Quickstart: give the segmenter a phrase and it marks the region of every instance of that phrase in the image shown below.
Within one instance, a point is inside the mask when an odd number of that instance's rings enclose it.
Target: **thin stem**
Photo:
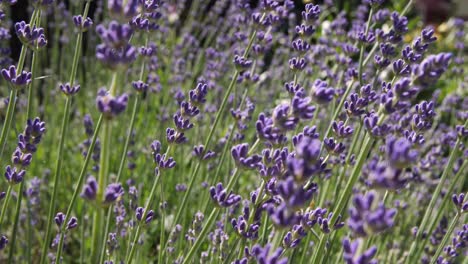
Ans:
[[[5,199],[3,203],[2,209],[0,217],[0,228],[3,223],[4,218],[7,208],[11,195],[12,185],[9,185],[6,194]]]
[[[8,104],[5,122],[4,123],[1,134],[0,143],[1,150],[0,151],[0,158],[3,157],[3,152],[5,147],[6,139],[8,136],[15,109],[17,94],[17,90],[14,88],[10,90],[10,94]]]
[[[154,197],[156,189],[158,185],[158,183],[161,177],[160,172],[159,175],[157,175],[152,187],[150,194],[148,198],[144,209],[144,213],[142,217],[142,219],[138,224],[134,238],[133,242],[130,246],[130,250],[128,256],[124,259],[126,259],[125,263],[130,264],[131,264],[133,260],[133,256],[135,252],[135,249],[137,245],[138,239],[140,235],[142,228],[142,224],[143,226],[148,210],[148,209],[151,205],[152,200]]]
[[[11,237],[11,246],[8,257],[8,263],[12,263],[14,253],[15,249],[17,234],[19,222],[19,217],[21,209],[23,194],[23,190],[25,183],[25,179],[23,179],[19,186],[18,195],[15,212],[13,229]],[[27,115],[27,119],[31,119],[32,111],[32,90],[33,86],[34,78],[36,74],[36,70],[37,50],[33,54],[32,63],[32,67],[31,71],[32,75],[32,80],[28,87],[28,94]],[[41,10],[39,10],[33,14],[36,15],[31,19],[31,23],[34,25],[40,26],[41,18]],[[23,70],[18,68],[18,71],[20,72]],[[24,58],[23,61],[24,64]]]
[[[111,128],[111,120],[105,120],[103,126],[102,134],[101,139],[102,145],[100,161],[99,173],[98,186],[97,199],[101,199],[97,202],[103,201],[105,187],[107,180],[109,170],[110,150]],[[94,214],[92,230],[92,240],[91,257],[92,261],[97,261],[99,257],[100,241],[100,236],[102,228],[102,223],[103,209],[98,206]]]
[[[49,246],[49,242],[51,234],[51,228],[54,215],[55,209],[57,190],[59,187],[59,181],[61,177],[61,173],[62,165],[64,144],[67,133],[69,122],[69,118],[72,99],[69,97],[67,97],[65,102],[64,115],[62,121],[59,146],[58,147],[58,156],[54,173],[53,175],[54,179],[54,184],[52,194],[51,201],[49,205],[49,209],[46,227],[46,231],[44,243],[41,256],[40,263],[41,264],[45,263],[47,252]],[[83,34],[84,33],[80,32],[77,37],[74,54],[72,65],[72,68],[69,81],[70,85],[73,85],[75,80],[81,52]],[[87,1],[84,8],[83,17],[87,17],[89,10],[90,5],[90,1]]]
[[[126,159],[128,150],[132,136],[136,118],[136,115],[138,111],[140,103],[140,94],[136,94],[134,101],[132,113],[130,121],[130,125],[128,129],[123,151],[121,157],[117,175],[116,182],[120,182],[125,164]],[[108,209],[102,245],[101,250],[100,259],[99,263],[103,263],[104,259],[105,248],[105,242],[107,238],[109,232],[110,224],[110,220],[112,212],[113,204]],[[140,80],[143,80],[145,73],[145,61],[143,60],[141,67],[139,76]],[[149,36],[147,36],[145,40],[145,46],[147,46],[149,41]]]
[[[359,82],[362,87],[363,84],[363,61],[364,63],[363,59],[365,48],[365,47],[364,43],[361,43],[360,52],[359,63],[358,74]],[[364,35],[366,38],[369,31],[371,21],[374,10],[375,9],[371,7],[368,18]]]
[[[354,168],[342,194],[339,199],[335,209],[334,208],[334,213],[329,223],[335,223],[337,219],[341,214],[345,206],[348,201],[349,197],[352,192],[352,189],[356,182],[359,177],[361,169],[366,158],[371,148],[373,142],[372,138],[368,137],[364,144],[363,150],[360,154],[358,158],[357,162]],[[315,250],[313,261],[312,263],[320,263],[324,249],[327,238],[327,235],[323,234],[322,233],[318,247]]]
[[[323,138],[327,138],[330,132],[331,132],[332,126],[333,121],[335,121],[339,114],[343,106],[345,101],[352,89],[354,82],[354,80],[350,82],[345,91],[336,109],[334,110],[332,118],[326,131]]]
[[[161,210],[160,229],[160,241],[159,246],[160,246],[158,254],[158,263],[163,263],[162,261],[163,257],[162,246],[164,245],[165,235],[165,209],[163,204],[164,202],[164,179],[160,179],[160,196],[161,196],[160,200],[162,205]]]
[[[36,72],[38,51],[34,51],[32,57],[31,68],[32,78],[27,88],[28,92],[28,96],[27,111],[26,113],[27,119],[31,119],[32,115],[33,101],[33,86],[36,75]]]
[[[411,245],[410,250],[406,258],[406,263],[414,259],[419,254],[415,254],[416,246],[421,239],[427,224],[431,217],[432,213],[438,199],[443,186],[444,185],[449,172],[452,168],[454,162],[456,158],[456,153],[458,152],[458,148],[461,141],[460,138],[458,138],[450,154],[449,159],[447,165],[444,170],[438,184],[434,192],[433,192],[431,200],[426,210],[421,223],[419,226],[416,236]],[[464,124],[465,128],[468,124],[468,119]]]
[[[373,57],[373,54],[378,48],[379,43],[377,42],[376,42],[369,53],[367,55],[365,59],[364,58],[363,66],[366,66]],[[400,11],[400,16],[404,16],[410,9],[412,5],[414,0],[409,0],[407,4],[402,11],[401,13]],[[390,28],[390,30],[393,29],[393,24]]]
[[[205,225],[194,244],[188,253],[184,258],[183,264],[187,264],[190,263],[192,258],[194,254],[198,249],[201,245],[205,238],[210,228],[214,223],[218,216],[221,210],[219,208],[215,208],[210,215]]]
[[[63,119],[62,122],[61,131],[56,164],[54,176],[54,183],[52,191],[52,195],[49,206],[48,218],[46,225],[46,234],[45,234],[40,263],[42,264],[46,262],[45,261],[47,254],[51,232],[52,223],[54,215],[55,210],[55,206],[57,194],[61,172],[63,157],[63,152],[66,133],[68,127],[70,110],[71,104],[71,98],[67,97],[66,99]]]
[[[196,241],[185,258],[183,264],[184,264],[188,263],[193,256],[193,255],[198,249],[205,238],[206,235],[208,231],[221,211],[219,207],[215,207],[217,208],[214,208],[208,219],[206,224],[203,228],[198,237]],[[237,182],[240,175],[239,170],[236,168],[234,171],[232,176],[229,182],[226,187],[226,193],[230,193],[235,183]]]
[[[17,95],[17,91],[14,87],[10,92],[8,106],[7,110],[6,119],[2,128],[0,139],[0,158],[3,157],[3,154],[5,146],[7,136],[8,136],[11,125],[11,123],[15,109]],[[20,74],[22,72],[28,48],[23,44],[20,54],[18,62],[17,70],[17,74]],[[31,15],[30,23],[33,24],[35,23],[37,12],[36,8]]]
[[[99,118],[89,147],[87,153],[84,163],[79,176],[77,185],[76,185],[70,202],[65,215],[65,219],[64,223],[68,222],[71,216],[71,211],[73,210],[76,200],[81,189],[84,181],[84,177],[88,166],[91,159],[92,153],[93,153],[96,141],[101,128],[103,119],[102,113]],[[62,251],[65,229],[65,225],[63,225],[60,234],[60,241],[58,246],[56,259],[60,259]]]
[[[234,87],[237,82],[239,71],[235,70],[234,74],[228,87],[219,109],[217,113],[207,138],[204,145],[207,152],[211,143],[212,138],[219,122],[224,111],[229,97]],[[189,195],[190,195],[195,181],[198,175],[199,170],[201,165],[202,160],[199,160],[196,165],[190,178],[190,182],[188,187],[185,193],[182,201],[172,224],[171,230],[180,220],[183,211],[184,211],[187,204]],[[248,45],[243,55],[245,58],[249,53],[251,48],[257,32],[255,29],[250,36]],[[165,244],[164,250],[166,249],[167,243]]]
[[[8,257],[8,263],[12,263],[16,240],[17,228],[19,220],[19,213],[21,208],[21,204],[23,193],[23,191],[25,180],[24,180],[20,183],[18,191],[18,195],[15,212],[14,219],[14,225],[12,234],[11,239],[11,246]]]
[[[437,249],[435,254],[433,256],[431,262],[431,264],[435,264],[436,263],[438,258],[448,241],[452,235],[455,228],[461,215],[461,212],[457,212],[457,213],[451,223],[444,236],[442,241],[439,245]]]
[[[460,180],[467,178],[462,178],[464,171],[468,164],[468,160],[465,160],[459,169],[446,192],[447,194],[454,193],[455,186],[465,186],[462,184],[460,184]],[[429,226],[429,234],[432,234],[433,229],[434,230],[437,223],[444,211],[444,210],[440,209],[442,210],[437,210],[437,212],[436,217],[433,217],[431,222]],[[440,205],[440,208],[446,208],[446,204],[450,201],[450,195],[444,195],[442,202]],[[428,237],[423,241],[421,241],[423,248],[427,242]]]

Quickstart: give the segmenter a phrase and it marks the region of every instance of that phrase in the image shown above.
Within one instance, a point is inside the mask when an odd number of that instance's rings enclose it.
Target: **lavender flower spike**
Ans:
[[[215,186],[217,187],[213,186],[210,189],[210,193],[211,199],[215,202],[216,206],[223,207],[229,207],[233,206],[237,204],[241,201],[241,196],[234,194],[230,193],[228,194],[226,189],[224,188],[223,187],[222,183],[219,183]]]

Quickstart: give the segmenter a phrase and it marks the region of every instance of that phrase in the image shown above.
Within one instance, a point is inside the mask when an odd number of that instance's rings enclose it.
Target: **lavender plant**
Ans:
[[[16,20],[16,0],[0,1],[0,14],[1,118],[0,153],[5,180],[0,182],[0,263],[360,263],[467,263],[467,221],[468,107],[465,21],[453,17],[438,27],[423,24],[411,1],[364,0],[354,6],[342,7],[342,1],[325,0],[319,5],[289,0],[162,1],[158,0],[67,1],[30,0],[27,21]],[[22,44],[17,55],[8,43],[13,38]]]

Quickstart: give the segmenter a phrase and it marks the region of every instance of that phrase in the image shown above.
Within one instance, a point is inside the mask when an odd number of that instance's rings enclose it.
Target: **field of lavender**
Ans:
[[[1,168],[4,176],[0,183],[0,263],[199,263],[270,264],[301,263],[394,264],[439,263],[468,264],[468,147],[468,89],[464,21],[453,17],[439,25],[426,25],[411,0],[364,0],[357,4],[327,0],[317,4],[288,0],[172,0],[75,0],[0,0],[0,78]],[[18,20],[18,9],[28,16]]]

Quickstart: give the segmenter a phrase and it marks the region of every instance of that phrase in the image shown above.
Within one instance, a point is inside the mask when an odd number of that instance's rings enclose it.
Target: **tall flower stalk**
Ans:
[[[54,218],[57,195],[59,189],[62,170],[63,155],[65,140],[67,137],[67,132],[69,124],[72,100],[72,96],[76,94],[77,90],[70,93],[64,89],[65,99],[65,104],[63,112],[63,117],[60,132],[60,138],[57,153],[58,156],[53,176],[53,183],[52,194],[49,206],[46,229],[40,262],[41,264],[45,263],[51,235],[51,230],[53,218]],[[69,81],[68,85],[73,87],[76,79],[77,71],[82,48],[84,31],[80,30],[77,36]],[[91,2],[87,1],[85,5],[82,17],[87,18]]]

